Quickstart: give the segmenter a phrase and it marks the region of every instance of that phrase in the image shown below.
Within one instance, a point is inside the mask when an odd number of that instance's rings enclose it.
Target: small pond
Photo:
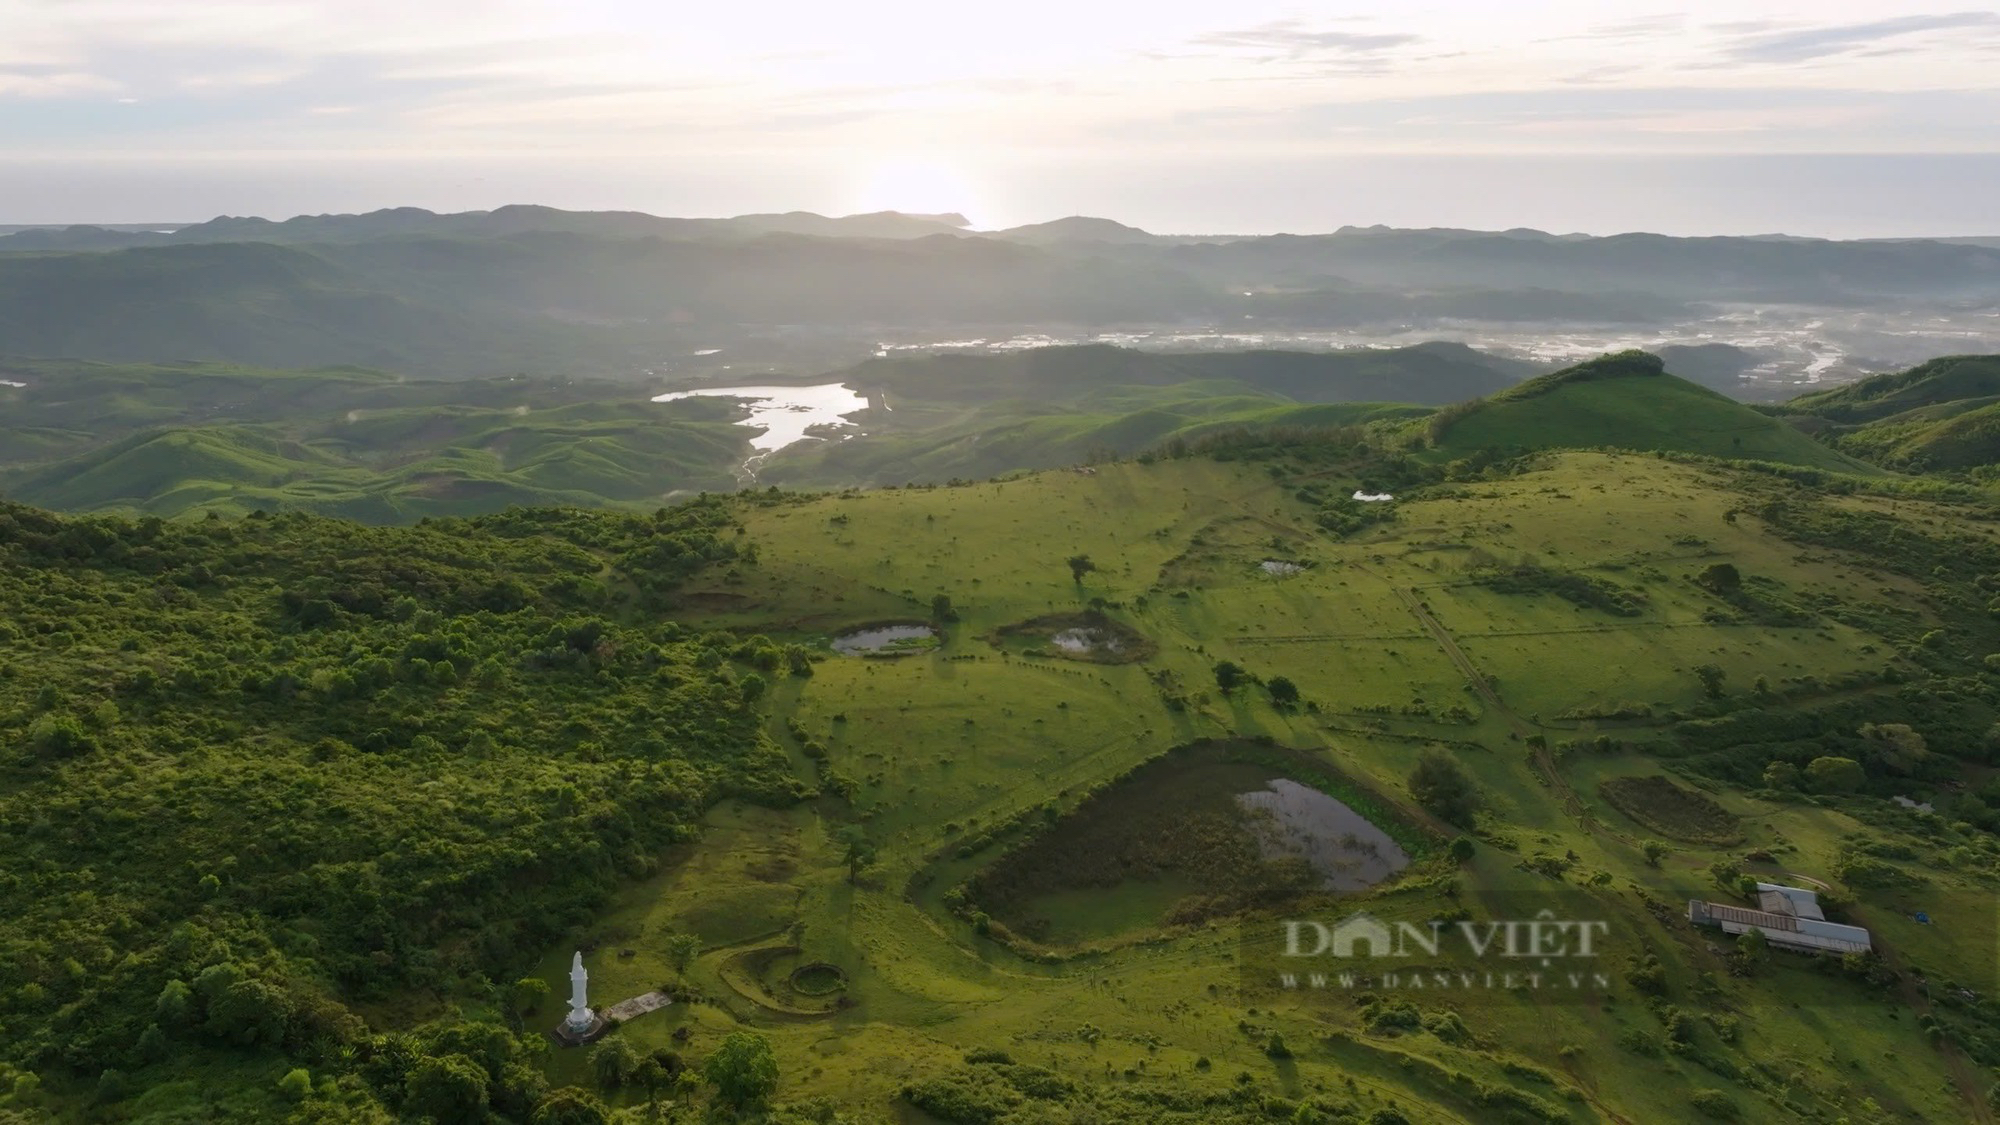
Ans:
[[[938,633],[929,625],[886,625],[855,630],[832,638],[831,647],[837,652],[850,655],[874,656],[889,655],[926,651],[936,647],[940,641]]]
[[[1394,495],[1387,493],[1372,493],[1357,489],[1352,496],[1353,500],[1366,503],[1394,501]]]
[[[1410,857],[1388,834],[1340,801],[1313,788],[1285,778],[1271,778],[1264,789],[1236,795],[1237,802],[1250,816],[1251,826],[1267,859],[1297,856],[1306,859],[1328,890],[1357,891],[1374,885],[1409,866]]]

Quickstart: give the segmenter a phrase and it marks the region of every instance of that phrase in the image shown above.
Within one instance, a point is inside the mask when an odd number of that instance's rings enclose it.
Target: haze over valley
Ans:
[[[820,374],[876,354],[913,350],[995,351],[1098,341],[1163,351],[1270,347],[1317,350],[1451,341],[1550,365],[1630,347],[1709,346],[1701,378],[1742,398],[1764,400],[1945,354],[1992,350],[2000,325],[2000,248],[1977,240],[1835,241],[1347,228],[1323,236],[1161,237],[1106,219],[1073,218],[999,231],[971,231],[962,216],[883,213],[834,219],[799,212],[710,221],[516,207],[443,216],[415,209],[281,221],[223,219],[168,229],[34,228],[0,236],[0,326],[12,352],[106,360],[189,359],[277,366],[361,365],[445,377],[526,373],[637,380]]]

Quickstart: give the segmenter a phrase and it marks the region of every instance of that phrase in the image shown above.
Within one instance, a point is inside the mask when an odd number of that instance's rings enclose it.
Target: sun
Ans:
[[[914,214],[970,213],[974,207],[974,194],[967,179],[953,166],[932,160],[897,158],[876,163],[861,174],[854,196],[856,213],[866,213],[890,210]]]

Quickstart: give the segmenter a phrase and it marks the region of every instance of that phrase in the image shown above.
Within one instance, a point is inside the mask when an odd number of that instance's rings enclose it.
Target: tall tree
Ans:
[[[867,837],[860,825],[849,825],[841,830],[838,837],[843,849],[843,861],[848,867],[848,882],[855,883],[861,871],[874,864],[877,857],[876,846]]]
[[[693,934],[675,934],[665,939],[664,949],[667,960],[674,969],[677,975],[684,975],[700,951],[700,939]]]
[[[405,1086],[409,1109],[435,1119],[439,1125],[473,1125],[484,1120],[486,1115],[489,1081],[486,1070],[471,1058],[461,1053],[446,1056],[424,1058],[409,1074]]]
[[[727,1036],[704,1063],[703,1074],[716,1088],[723,1099],[738,1106],[749,1105],[765,1098],[776,1089],[779,1074],[777,1064],[768,1040],[757,1032],[737,1031]]]

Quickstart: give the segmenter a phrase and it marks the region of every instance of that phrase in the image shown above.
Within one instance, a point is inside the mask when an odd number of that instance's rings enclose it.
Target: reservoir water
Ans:
[[[767,455],[806,438],[813,427],[853,427],[842,415],[867,409],[867,399],[840,383],[803,386],[750,386],[707,388],[654,395],[653,402],[670,402],[692,397],[717,397],[739,399],[745,402],[750,415],[740,424],[765,431],[749,440],[752,447]]]

